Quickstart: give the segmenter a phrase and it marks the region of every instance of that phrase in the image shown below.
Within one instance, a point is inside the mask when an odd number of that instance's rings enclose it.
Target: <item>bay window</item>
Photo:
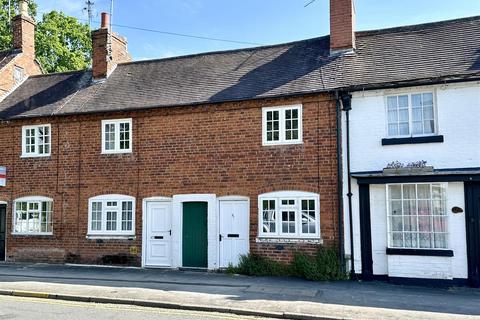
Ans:
[[[439,249],[448,249],[448,218],[446,206],[446,193],[444,184],[436,183],[421,183],[415,184],[395,184],[387,185],[387,196],[388,238],[389,248]]]
[[[297,191],[282,191],[263,194],[259,196],[259,236],[270,238],[319,238],[320,234],[319,205],[319,195],[314,193],[301,192]]]
[[[122,195],[104,195],[95,197],[89,199],[89,212],[88,235],[134,235],[135,231],[135,198],[133,197]]]

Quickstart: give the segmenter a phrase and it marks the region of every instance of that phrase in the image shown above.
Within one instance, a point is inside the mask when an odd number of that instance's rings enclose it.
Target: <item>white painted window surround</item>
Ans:
[[[132,151],[133,136],[132,131],[132,118],[126,119],[102,120],[101,124],[102,126],[102,154],[131,153]]]
[[[434,91],[408,92],[385,96],[386,112],[387,117],[386,122],[386,132],[388,137],[392,138],[429,136],[436,135],[438,131],[437,127],[435,95]]]
[[[43,124],[39,125],[22,126],[22,157],[45,157],[50,156],[51,148],[51,124]]]
[[[303,140],[302,113],[302,104],[283,106],[269,107],[262,108],[262,143],[264,146],[275,145],[302,144]]]
[[[298,191],[279,191],[259,195],[258,199],[259,221],[259,238],[296,239],[320,239],[320,198],[318,194],[314,193]]]
[[[135,235],[135,198],[131,196],[114,194],[109,195],[103,195],[90,198],[88,205],[88,236],[131,236]]]
[[[14,200],[13,211],[13,229],[12,234],[17,235],[53,235],[53,230],[52,218],[53,210],[53,199],[51,198],[40,196],[30,196],[19,198]]]

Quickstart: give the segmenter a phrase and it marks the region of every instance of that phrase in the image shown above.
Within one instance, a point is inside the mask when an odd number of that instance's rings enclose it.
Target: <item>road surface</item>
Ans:
[[[259,318],[216,313],[189,311],[166,309],[150,308],[133,306],[106,304],[100,304],[76,302],[7,296],[0,296],[0,320],[12,319],[21,320],[88,320],[93,319],[110,320],[132,320],[136,319],[143,320],[236,320],[258,320]]]

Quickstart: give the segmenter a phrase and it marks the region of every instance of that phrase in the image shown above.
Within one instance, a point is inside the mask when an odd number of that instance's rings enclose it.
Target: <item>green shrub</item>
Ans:
[[[253,276],[294,276],[315,281],[340,280],[347,279],[347,275],[343,273],[341,267],[337,254],[335,250],[319,247],[315,256],[311,256],[300,253],[295,253],[292,263],[289,264],[277,262],[257,254],[250,254],[241,257],[238,266],[235,267],[230,264],[226,271],[231,274],[235,273]]]

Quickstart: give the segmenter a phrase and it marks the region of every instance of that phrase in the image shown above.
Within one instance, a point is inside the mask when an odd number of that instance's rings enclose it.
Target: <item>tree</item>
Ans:
[[[75,18],[67,16],[61,12],[53,11],[43,15],[42,21],[38,22],[35,40],[37,59],[47,73],[86,69],[90,65],[91,59],[91,50],[92,44],[88,25],[81,23]]]
[[[89,28],[87,24],[81,23],[74,17],[70,17],[61,12],[53,11],[43,15],[42,19],[37,24],[35,40],[36,50],[36,56],[43,69],[48,73],[84,69],[88,68],[91,62],[91,41]],[[9,0],[0,0],[0,51],[9,50],[12,46],[12,33],[8,12],[13,18],[18,12],[18,4],[17,0],[11,0],[9,5]],[[37,12],[37,4],[32,0],[29,3],[29,13],[31,17],[35,17]]]

